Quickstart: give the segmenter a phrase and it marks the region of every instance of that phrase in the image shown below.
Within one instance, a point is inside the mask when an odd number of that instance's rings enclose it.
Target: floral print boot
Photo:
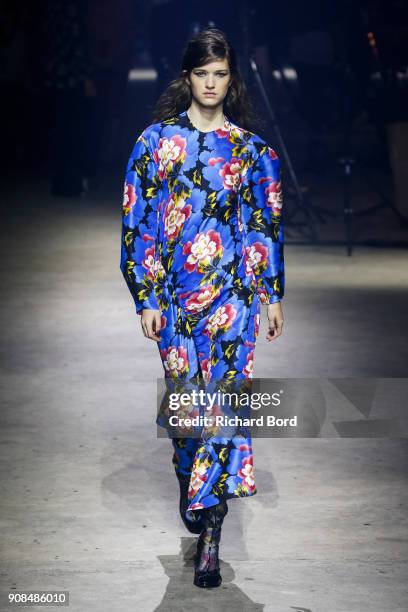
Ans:
[[[221,536],[221,529],[223,521],[228,512],[228,507],[226,501],[202,510],[201,514],[204,527],[198,539],[197,546],[197,552],[195,560],[195,573],[193,585],[203,588],[212,588],[220,586],[222,579],[219,569],[219,560],[218,555]]]

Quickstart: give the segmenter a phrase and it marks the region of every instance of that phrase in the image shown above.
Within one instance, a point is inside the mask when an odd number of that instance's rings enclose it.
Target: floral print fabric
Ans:
[[[176,116],[147,127],[137,139],[127,165],[124,189],[120,267],[134,300],[137,314],[147,309],[160,309],[162,325],[158,347],[166,377],[187,379],[200,377],[209,385],[212,381],[251,378],[253,374],[253,354],[259,329],[260,305],[280,301],[284,293],[284,276],[282,198],[279,160],[275,152],[257,135],[241,128],[224,117],[224,128],[203,133],[194,127],[185,111]],[[256,493],[251,438],[237,435],[227,438],[215,435],[205,440],[187,438],[173,439],[175,468],[186,474],[191,473],[188,513],[232,497],[250,496]]]

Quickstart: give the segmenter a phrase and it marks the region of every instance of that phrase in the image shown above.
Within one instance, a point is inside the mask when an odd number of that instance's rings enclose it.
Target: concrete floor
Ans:
[[[255,357],[255,377],[304,378],[319,380],[327,400],[336,396],[336,403],[326,402],[326,417],[321,438],[254,439],[254,452],[258,494],[247,500],[231,500],[221,545],[223,586],[208,593],[192,586],[194,537],[186,532],[177,513],[178,489],[172,467],[170,442],[155,435],[155,379],[163,375],[156,345],[143,337],[130,295],[119,270],[120,186],[113,195],[106,190],[80,200],[49,197],[44,183],[10,185],[2,238],[3,298],[2,302],[3,346],[1,434],[1,510],[2,556],[0,610],[9,610],[6,593],[24,590],[68,590],[71,610],[76,612],[210,610],[294,612],[401,612],[407,610],[407,439],[369,429],[360,435],[359,423],[369,418],[381,424],[388,419],[406,433],[407,362],[407,250],[359,247],[349,259],[341,247],[286,246],[287,290],[284,303],[285,328],[283,336],[269,345],[265,339],[267,320],[263,319]],[[337,378],[370,379],[364,401],[353,396],[349,381],[332,381]]]

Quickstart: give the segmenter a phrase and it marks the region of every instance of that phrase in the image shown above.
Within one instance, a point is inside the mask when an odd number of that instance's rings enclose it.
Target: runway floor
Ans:
[[[378,421],[389,419],[406,428],[405,406],[391,397],[404,397],[407,374],[407,250],[359,246],[349,259],[341,246],[288,245],[285,250],[287,290],[284,300],[284,334],[275,342],[267,343],[265,309],[255,356],[255,377],[322,379],[326,390],[338,394],[333,420],[348,422],[348,428],[335,427],[328,412],[321,438],[254,439],[254,463],[259,493],[252,498],[231,501],[221,543],[223,586],[210,592],[192,587],[194,537],[185,530],[177,513],[178,488],[171,462],[171,442],[157,438],[155,424],[156,378],[163,375],[156,345],[143,337],[133,302],[119,270],[121,185],[80,199],[51,198],[43,181],[9,186],[2,238],[3,299],[1,304],[3,335],[1,438],[1,525],[2,529],[1,610],[9,610],[6,594],[26,590],[65,590],[70,592],[70,609],[76,612],[201,610],[291,612],[404,612],[407,608],[407,437],[378,434],[352,426],[368,417]],[[371,404],[367,413],[334,379],[367,379]]]

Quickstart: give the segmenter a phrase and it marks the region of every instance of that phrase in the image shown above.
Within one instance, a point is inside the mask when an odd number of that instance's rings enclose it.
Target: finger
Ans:
[[[156,313],[155,314],[155,321],[154,330],[157,337],[160,338],[161,322],[161,314],[162,313],[158,312]]]
[[[147,337],[150,338],[151,338],[153,332],[152,325],[152,321],[148,320],[150,321],[146,321],[146,327]]]
[[[143,330],[145,337],[149,338],[152,330],[151,329],[151,322],[150,322],[147,320],[145,320],[143,324]]]
[[[147,337],[152,340],[157,341],[161,340],[160,339],[160,336],[157,336],[155,332],[153,327],[154,323],[154,319],[153,319],[147,323]]]
[[[160,330],[160,317],[159,313],[155,313],[154,317],[150,323],[149,332],[149,339],[151,339],[155,341],[159,341],[161,339],[157,332],[161,331]]]
[[[281,328],[279,328],[279,329],[275,331],[274,335],[274,339],[275,339],[281,335],[282,333]]]
[[[271,329],[267,332],[266,339],[269,341],[273,340],[274,336],[274,330]]]
[[[158,335],[152,330],[151,335],[149,335],[149,338],[156,341],[160,341],[161,339],[162,338]]]
[[[270,328],[267,334],[266,339],[269,341],[273,340],[280,336],[282,332],[283,321],[275,321],[275,323],[274,324],[270,324]]]

